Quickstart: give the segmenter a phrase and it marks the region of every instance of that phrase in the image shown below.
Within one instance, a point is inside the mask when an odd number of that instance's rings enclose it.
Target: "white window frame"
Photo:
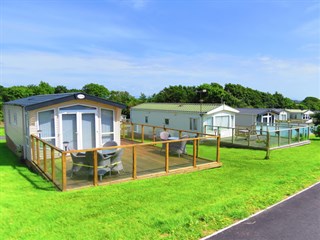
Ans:
[[[233,127],[229,125],[231,125],[231,115],[229,114],[218,114],[214,116],[213,119],[213,126],[215,126],[215,128],[218,127],[222,127],[228,128]],[[228,125],[227,127],[225,126],[217,126],[216,119],[216,117],[228,117]]]
[[[115,138],[115,111],[113,109],[107,108],[100,108],[100,126],[101,132],[100,137],[102,145],[103,143],[103,135],[113,135],[113,141]],[[105,110],[112,111],[112,115],[113,119],[112,118],[113,124],[113,131],[111,132],[102,132],[102,110]]]
[[[189,125],[190,130],[197,131],[198,129],[198,125],[197,127],[198,123],[198,118],[189,118],[189,122],[190,120]]]
[[[17,113],[15,110],[13,113],[13,120],[12,125],[17,126],[18,122],[17,117]]]
[[[91,113],[95,114],[95,132],[96,130],[95,139],[95,143],[96,147],[99,141],[99,132],[97,128],[98,124],[98,108],[94,106],[90,105],[82,104],[76,103],[78,104],[67,105],[59,107],[58,111],[59,113],[59,125],[60,145],[60,149],[64,149],[63,143],[62,138],[63,140],[62,121],[62,115],[65,114],[76,114],[77,130],[77,149],[82,149],[83,145],[81,140],[82,138],[82,118],[81,118],[83,113]],[[66,110],[62,108],[64,108],[73,107],[71,106],[76,106],[78,105],[86,107],[91,108],[93,109],[74,110],[72,109],[68,109]],[[100,122],[100,127],[101,125],[101,120]]]
[[[37,119],[36,124],[38,132],[40,130],[39,115],[39,114],[43,112],[52,111],[53,109],[54,129],[54,137],[44,137],[46,138],[40,137],[45,140],[50,140],[54,139],[55,145],[57,145],[57,141],[56,126],[56,110],[53,108],[49,109],[47,109],[42,111],[38,111],[37,114]]]

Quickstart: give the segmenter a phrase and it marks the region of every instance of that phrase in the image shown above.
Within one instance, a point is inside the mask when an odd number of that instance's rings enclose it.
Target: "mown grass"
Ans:
[[[266,152],[260,151],[226,148],[221,149],[222,168],[208,170],[185,174],[129,182],[125,183],[68,192],[58,192],[47,182],[37,175],[31,172],[8,151],[3,140],[0,144],[0,177],[1,181],[0,210],[0,239],[7,239],[183,239],[198,239],[277,202],[290,195],[320,180],[320,141],[315,140],[309,145],[295,148],[272,151],[270,160],[263,160]]]
[[[5,132],[4,127],[0,127],[0,136],[5,136]]]

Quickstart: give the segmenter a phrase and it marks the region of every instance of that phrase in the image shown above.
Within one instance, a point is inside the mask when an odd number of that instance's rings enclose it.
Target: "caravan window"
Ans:
[[[40,112],[38,113],[39,131],[39,137],[40,137],[53,145],[55,145],[55,129],[54,114],[54,110],[50,110],[48,111]]]
[[[101,119],[102,137],[102,143],[104,143],[111,140],[114,140],[114,115],[112,110],[102,109],[101,112]]]
[[[190,130],[197,130],[197,119],[195,118],[190,118]]]
[[[229,127],[229,116],[216,116],[215,119],[215,126],[224,127]]]

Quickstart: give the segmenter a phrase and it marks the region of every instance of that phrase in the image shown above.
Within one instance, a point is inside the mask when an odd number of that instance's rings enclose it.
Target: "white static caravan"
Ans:
[[[246,126],[248,127],[256,125],[261,123],[264,124],[272,126],[276,121],[277,120],[285,121],[288,120],[288,116],[287,112],[283,109],[275,109],[253,108],[238,108],[236,109],[240,111],[239,112],[236,116],[236,126]]]
[[[120,124],[121,112],[125,105],[82,93],[63,93],[61,94],[53,94],[33,96],[4,103],[3,108],[5,123],[5,129],[7,145],[14,152],[21,150],[22,157],[27,160],[31,160],[30,139],[30,135],[35,134],[50,143],[62,149],[84,149],[100,147],[108,140],[114,140],[120,144]]]
[[[235,127],[235,114],[239,111],[224,104],[204,104],[182,103],[144,103],[131,108],[130,118],[132,122],[138,124],[146,124],[182,130],[213,134],[217,133],[217,128],[221,126],[220,133],[221,137],[227,137],[232,135],[232,128]]]
[[[315,114],[314,113],[314,112],[309,110],[291,109],[286,109],[284,110],[288,113],[290,121],[291,120],[299,120],[304,123],[312,123],[312,119],[311,115]]]

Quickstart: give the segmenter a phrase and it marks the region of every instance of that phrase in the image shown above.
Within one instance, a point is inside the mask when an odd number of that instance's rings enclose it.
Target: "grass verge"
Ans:
[[[298,191],[320,180],[320,151],[320,141],[315,140],[309,145],[295,148],[272,151],[270,160],[263,160],[265,152],[261,151],[226,148],[221,149],[222,168],[208,170],[185,174],[142,180],[107,186],[67,192],[57,192],[52,185],[30,171],[16,159],[14,155],[5,147],[4,141],[0,142],[0,177],[1,181],[0,198],[0,239],[7,239],[103,239],[198,239],[269,206]]]

